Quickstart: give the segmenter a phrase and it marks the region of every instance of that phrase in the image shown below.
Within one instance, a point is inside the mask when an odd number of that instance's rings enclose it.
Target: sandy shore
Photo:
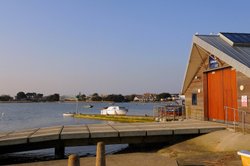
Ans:
[[[250,150],[250,134],[244,134],[237,132],[236,133],[228,130],[223,130],[200,136],[174,145],[161,148],[155,151],[145,152],[133,152],[122,154],[115,154],[106,156],[106,162],[108,166],[128,166],[132,165],[141,166],[165,166],[188,165],[211,165],[240,166],[241,162],[240,158],[237,154],[237,150]],[[15,165],[22,166],[45,166],[54,165],[67,166],[67,160],[65,159],[63,160],[57,160],[41,162],[30,163],[20,164]],[[80,161],[81,165],[88,166],[95,166],[95,157],[83,157]]]

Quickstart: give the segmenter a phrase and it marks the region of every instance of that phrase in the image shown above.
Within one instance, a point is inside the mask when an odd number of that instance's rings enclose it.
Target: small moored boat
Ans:
[[[101,115],[126,115],[128,111],[128,109],[124,107],[116,106],[108,106],[110,107],[106,107],[101,110]]]
[[[84,105],[83,108],[92,108],[94,106],[92,105]]]
[[[63,116],[66,117],[72,117],[77,113],[73,112],[66,112],[68,113],[63,113]]]
[[[63,113],[63,117],[72,117],[76,114],[78,114],[78,98],[76,101],[76,112],[69,112]]]

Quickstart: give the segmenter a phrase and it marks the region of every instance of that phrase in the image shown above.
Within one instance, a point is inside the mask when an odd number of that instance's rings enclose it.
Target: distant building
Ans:
[[[152,102],[156,101],[156,97],[157,95],[156,94],[146,93],[142,95],[137,95],[134,97],[134,101],[139,102]]]
[[[156,98],[156,96],[158,95],[150,93],[145,93],[143,96],[145,101],[148,102],[152,102],[156,101],[157,96]]]
[[[137,102],[142,102],[143,100],[143,96],[141,95],[137,95],[134,97],[134,101]]]
[[[67,101],[68,102],[77,101],[77,98],[72,96],[61,96],[60,99],[60,101]]]
[[[225,107],[228,107],[238,109],[235,113],[235,119],[240,120],[238,110],[249,111],[250,107],[249,99],[250,95],[250,34],[242,33],[220,33],[217,35],[194,35],[191,50],[181,94],[185,95],[186,110],[186,114],[188,117],[208,120],[221,121],[225,121],[227,116],[229,121],[233,121],[234,117],[234,114],[232,109],[226,113]]]
[[[178,100],[179,98],[179,94],[171,94],[171,100]]]

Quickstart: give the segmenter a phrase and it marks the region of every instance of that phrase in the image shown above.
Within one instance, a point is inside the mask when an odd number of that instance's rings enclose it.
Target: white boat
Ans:
[[[78,100],[76,100],[76,112],[69,112],[63,113],[63,117],[72,117],[76,114],[78,114]]]
[[[93,108],[93,105],[84,105],[83,108]]]
[[[63,116],[66,117],[72,117],[77,113],[73,112],[66,112],[68,113],[63,113]]]
[[[101,110],[101,115],[126,115],[128,111],[128,109],[124,107],[116,106],[108,106],[110,107],[106,107]]]

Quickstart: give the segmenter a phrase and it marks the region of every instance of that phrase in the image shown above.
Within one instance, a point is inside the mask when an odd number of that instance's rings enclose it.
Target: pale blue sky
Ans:
[[[46,94],[58,93],[62,94],[76,94],[80,92],[87,94],[91,94],[95,92],[102,94],[117,93],[128,94],[149,92],[154,93],[167,92],[180,93],[191,45],[192,37],[197,31],[201,34],[217,33],[221,31],[232,32],[250,32],[250,14],[249,9],[250,1],[215,0],[211,1],[185,0],[90,0],[16,0],[0,0],[0,94],[6,94],[15,95],[18,91],[33,92],[38,92]]]

